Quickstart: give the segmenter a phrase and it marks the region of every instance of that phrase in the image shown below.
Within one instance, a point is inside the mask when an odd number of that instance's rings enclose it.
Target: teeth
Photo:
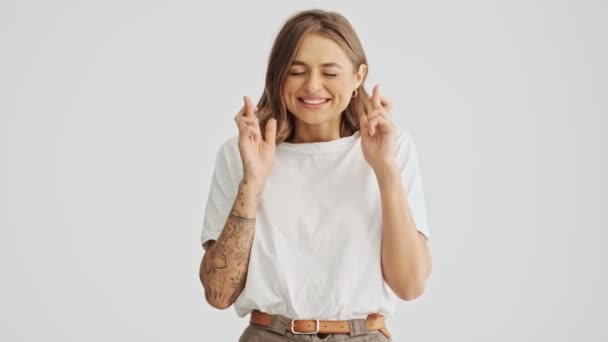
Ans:
[[[327,101],[327,99],[314,100],[310,100],[302,99],[302,101],[308,104],[319,104],[323,103]]]

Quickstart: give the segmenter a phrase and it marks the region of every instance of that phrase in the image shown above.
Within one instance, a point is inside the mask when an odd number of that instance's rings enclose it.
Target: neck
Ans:
[[[300,122],[296,122],[295,124],[293,137],[291,143],[302,143],[325,142],[335,140],[341,138],[340,131],[340,121],[336,123],[326,123],[311,125]]]

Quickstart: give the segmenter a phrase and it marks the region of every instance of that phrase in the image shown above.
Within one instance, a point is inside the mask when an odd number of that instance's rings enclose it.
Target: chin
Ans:
[[[330,114],[313,113],[307,114],[302,115],[302,113],[298,114],[296,114],[292,111],[290,111],[294,116],[296,118],[300,121],[309,125],[316,125],[321,124],[325,122],[332,121],[333,118],[334,120],[334,116]]]

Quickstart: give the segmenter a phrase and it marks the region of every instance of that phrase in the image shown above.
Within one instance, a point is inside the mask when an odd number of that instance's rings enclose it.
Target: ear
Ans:
[[[365,77],[367,72],[367,68],[365,64],[360,64],[358,70],[355,75],[355,78],[357,86],[355,89],[359,87],[363,81],[363,80]]]

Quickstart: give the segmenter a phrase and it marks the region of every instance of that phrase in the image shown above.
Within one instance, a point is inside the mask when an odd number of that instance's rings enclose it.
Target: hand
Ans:
[[[394,166],[396,162],[395,157],[395,150],[396,128],[394,124],[390,119],[389,112],[392,106],[388,100],[380,95],[379,86],[375,85],[371,98],[372,104],[372,112],[366,115],[362,114],[360,118],[361,144],[363,153],[366,160],[375,171],[380,170],[380,168]]]
[[[248,97],[244,95],[244,105],[234,118],[239,130],[239,135],[238,144],[243,165],[243,180],[253,183],[256,188],[256,194],[261,192],[273,166],[276,155],[276,119],[271,119],[267,121],[264,140],[262,138],[259,123],[255,113],[257,109]]]

